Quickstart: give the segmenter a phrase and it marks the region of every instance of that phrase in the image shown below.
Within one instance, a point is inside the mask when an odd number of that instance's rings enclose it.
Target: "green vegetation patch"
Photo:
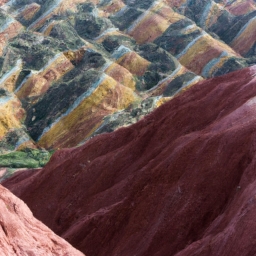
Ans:
[[[45,150],[30,149],[26,149],[23,151],[17,151],[2,155],[0,155],[0,167],[19,168],[36,168],[44,166],[50,159],[50,158],[53,153],[53,151],[49,152]]]

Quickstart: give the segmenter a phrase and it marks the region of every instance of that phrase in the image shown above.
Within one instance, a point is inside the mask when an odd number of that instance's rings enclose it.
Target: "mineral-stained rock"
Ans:
[[[7,153],[14,150],[21,150],[27,148],[36,148],[36,146],[34,142],[29,136],[23,126],[20,128],[14,128],[8,129],[8,132],[1,138],[0,145],[0,153],[3,154]]]
[[[4,5],[8,0],[0,0],[0,6]]]
[[[104,116],[123,109],[140,100],[138,95],[145,93],[142,97],[147,97],[154,92],[154,96],[161,96],[165,87],[164,86],[167,81],[170,83],[175,78],[180,77],[181,82],[179,87],[173,87],[172,95],[182,88],[203,78],[197,76],[193,73],[185,79],[182,75],[188,71],[170,54],[156,45],[151,43],[142,45],[131,50],[128,46],[131,42],[126,46],[118,44],[127,37],[114,35],[103,39],[106,44],[104,45],[112,55],[107,59],[104,54],[96,51],[86,46],[74,51],[70,50],[64,53],[67,59],[71,61],[74,67],[65,74],[48,89],[37,102],[31,96],[31,99],[26,107],[27,115],[25,123],[31,136],[39,145],[47,148],[69,146],[74,146],[92,135],[94,132],[102,123]],[[36,89],[35,84],[30,83],[34,81],[40,84],[39,73],[28,75],[20,89],[15,93],[22,99],[24,99],[20,93],[22,91],[29,92],[26,86]],[[103,90],[109,90],[110,83],[113,88],[111,89],[112,93],[102,94]],[[113,50],[111,46],[111,42],[116,45]],[[43,78],[46,84],[49,79]],[[147,96],[147,89],[151,90]],[[52,66],[48,64],[47,68]],[[72,134],[76,134],[74,138]]]
[[[74,68],[74,67],[70,61],[66,57],[64,54],[60,53],[61,54],[58,54],[52,59],[48,62],[46,66],[42,68],[39,72],[32,73],[26,77],[25,78],[21,84],[16,90],[15,93],[19,99],[23,99],[27,98],[28,99],[32,97],[38,97],[40,96],[47,91],[53,82],[59,80],[63,75],[69,71]]]
[[[23,19],[27,21],[27,20],[31,20],[36,14],[40,9],[42,7],[38,4],[36,3],[32,3],[25,6],[25,7],[19,14],[17,17],[18,19],[20,19],[18,18]]]
[[[131,88],[132,90],[136,90],[135,89],[136,82],[134,77],[130,71],[122,66],[116,63],[112,63],[104,72],[108,75],[115,79],[117,81],[129,88]]]
[[[132,36],[138,44],[150,42],[154,42],[158,45],[176,56],[183,65],[197,74],[202,74],[207,77],[211,77],[213,73],[203,73],[203,69],[207,66],[211,66],[211,68],[221,68],[222,63],[225,63],[224,59],[228,59],[234,57],[239,57],[241,56],[229,47],[205,32],[193,22],[184,16],[176,12],[172,9],[176,4],[171,2],[167,5],[165,1],[159,1],[155,2],[149,1],[144,5],[142,10],[138,1],[131,2],[127,1],[127,6],[123,8],[112,16],[110,16],[111,21],[120,29]],[[195,23],[203,28],[208,28],[215,24],[218,17],[222,14],[223,10],[214,2],[210,1],[221,13],[211,12],[208,9],[207,1],[203,1],[203,5],[198,6],[197,1],[187,1],[184,5],[189,12],[183,13],[195,21]],[[210,12],[215,19],[211,19],[207,21],[207,25],[197,20],[201,12],[203,16],[204,14]],[[248,41],[248,45],[243,53],[248,51],[253,46]],[[195,16],[190,17],[190,12]],[[141,11],[144,9],[148,11],[145,12]],[[249,40],[253,42],[253,38]]]
[[[6,189],[0,185],[0,254],[8,256],[23,255],[36,255],[40,256],[51,255],[80,256],[84,255],[70,245],[63,239],[54,234],[53,232],[39,221],[35,219],[25,203],[16,197]]]
[[[133,52],[127,52],[117,60],[117,63],[122,66],[128,70],[133,74],[140,76],[144,74],[146,70],[150,63],[146,60],[138,55],[137,53]]]
[[[171,97],[165,97],[157,96],[155,97],[149,97],[139,103],[129,107],[127,109],[116,112],[113,114],[105,117],[103,122],[100,127],[96,130],[95,130],[91,136],[92,137],[102,133],[109,133],[114,131],[118,129],[119,128],[128,126],[137,122],[143,118],[145,116],[150,113],[155,109],[165,103],[171,99]]]
[[[19,34],[23,29],[23,26],[17,21],[11,17],[7,15],[1,10],[0,11],[0,27],[1,25],[0,32],[0,57],[3,53],[4,48],[8,42],[8,40],[13,38]]]
[[[227,4],[227,9],[233,14],[238,16],[239,15],[247,14],[248,13],[256,10],[256,4],[254,0],[247,0],[241,1],[241,0],[239,1],[232,1],[234,2],[228,5]]]
[[[223,76],[200,82],[160,107],[137,123],[127,128],[122,128],[113,133],[99,135],[85,143],[82,147],[57,151],[43,170],[20,172],[3,183],[9,189],[28,204],[35,216],[77,248],[88,255],[121,255],[126,256],[135,255],[170,256],[200,255],[210,256],[223,255],[227,256],[256,255],[256,248],[254,244],[256,237],[255,207],[256,180],[255,167],[256,133],[255,128],[256,66]]]
[[[19,77],[20,73],[22,69],[22,62],[19,58],[19,60],[17,60],[14,66],[7,72],[5,74],[0,80],[0,87],[5,89],[9,91],[9,92],[13,92],[15,88],[15,84],[16,84]]]
[[[3,137],[9,130],[19,128],[21,127],[21,120],[24,118],[25,112],[21,105],[21,103],[18,98],[1,88],[0,89],[0,138],[2,139]]]
[[[124,109],[125,108],[137,99],[136,96],[131,89],[123,86],[110,77],[106,76],[101,79],[96,89],[89,94],[83,97],[67,110],[67,112],[52,124],[44,130],[39,139],[38,144],[43,147],[48,148],[70,147],[76,145],[85,138],[89,136],[94,130],[98,128],[102,121],[103,117],[120,109]]]
[[[231,1],[223,1],[201,0],[194,0],[190,1],[184,1],[176,4],[171,1],[170,5],[173,7],[177,7],[180,13],[181,13],[195,22],[199,26],[204,29],[212,35],[216,35],[221,39],[227,43],[232,47],[239,53],[244,56],[251,48],[256,39],[252,36],[256,33],[253,31],[256,25],[253,25],[255,16],[256,5],[253,0]],[[231,41],[238,37],[243,38],[244,46],[239,47],[243,49],[238,49],[238,47]],[[248,32],[252,38],[248,38]]]
[[[253,19],[252,19],[244,26],[233,40],[231,43],[231,45],[235,51],[236,51],[242,55],[246,55],[248,52],[254,45],[256,41],[256,17]],[[256,14],[256,9],[255,11],[255,16]]]

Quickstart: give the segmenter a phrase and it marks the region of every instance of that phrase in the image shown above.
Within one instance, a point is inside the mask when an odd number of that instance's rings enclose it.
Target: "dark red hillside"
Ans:
[[[256,255],[256,134],[256,66],[228,74],[228,75],[201,82],[156,110],[137,124],[127,128],[122,128],[115,132],[98,136],[89,141],[82,147],[57,151],[43,171],[31,171],[19,173],[2,184],[27,203],[35,216],[88,256],[131,256],[210,255],[231,256]]]

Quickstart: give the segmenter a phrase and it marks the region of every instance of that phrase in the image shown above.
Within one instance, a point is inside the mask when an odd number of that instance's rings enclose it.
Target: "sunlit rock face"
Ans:
[[[256,157],[256,117],[255,113],[256,101],[256,65],[219,77],[200,82],[160,107],[140,121],[133,125],[108,134],[101,134],[88,141],[81,147],[57,151],[46,166],[41,170],[29,170],[18,173],[2,183],[16,195],[26,202],[36,217],[86,255],[161,256],[182,256],[199,255],[210,256],[223,255],[227,256],[256,255],[255,243],[256,233],[255,211],[256,175],[255,171]],[[150,106],[149,102],[144,101],[143,111]]]
[[[76,146],[94,135],[107,130],[102,128],[110,125],[112,130],[136,122],[154,109],[203,79],[218,76],[251,65],[255,63],[255,3],[251,1],[209,1],[163,0],[159,1],[147,0],[143,1],[115,0],[109,1],[67,0],[25,1],[0,1],[0,87],[5,89],[20,101],[24,115],[19,124],[15,124],[15,130],[21,127],[27,135],[25,141],[30,141],[29,145],[51,149]],[[107,122],[113,118],[117,121],[114,126]],[[151,104],[147,109],[143,108],[145,100]],[[12,132],[12,124],[6,131]]]
[[[78,251],[70,245],[63,239],[59,237],[55,234],[41,222],[34,218],[26,204],[16,197],[9,191],[0,185],[0,209],[1,207],[0,216],[0,251],[1,255],[6,255],[10,256],[19,255],[36,255],[40,256],[47,255],[52,255],[56,256],[63,255],[69,255],[80,256],[85,255]]]

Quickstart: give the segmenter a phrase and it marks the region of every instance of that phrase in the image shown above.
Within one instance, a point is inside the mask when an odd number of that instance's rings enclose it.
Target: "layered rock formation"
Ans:
[[[64,240],[56,235],[48,228],[39,221],[34,218],[31,212],[25,204],[6,189],[1,186],[0,187],[0,254],[8,256],[25,255],[36,255],[40,256],[51,255],[82,256],[83,254],[75,249]]]
[[[195,0],[191,1],[181,1],[175,5],[182,14],[191,19],[199,26],[209,32],[212,36],[220,39],[232,47],[235,51],[243,56],[249,57],[254,49],[256,40],[255,35],[255,24],[256,6],[255,2],[250,0],[240,1],[210,1],[206,0],[200,1]]]
[[[26,148],[39,148],[54,149],[77,146],[97,134],[117,129],[135,122],[180,92],[206,78],[218,76],[254,64],[255,60],[256,11],[254,1],[204,1],[169,0],[123,1],[119,0],[107,1],[68,0],[0,1],[0,87],[10,95],[8,102],[3,105],[0,97],[0,106],[11,106],[15,103],[23,115],[17,119],[17,113],[10,107],[5,112],[4,117],[0,116],[0,150],[5,153]],[[20,138],[15,142],[8,140],[12,134]],[[8,118],[8,125],[4,124]]]
[[[20,172],[2,184],[28,204],[35,216],[77,248],[88,255],[180,255],[213,255],[256,255],[256,248],[254,242],[256,238],[255,204],[255,166],[256,160],[255,156],[256,134],[255,127],[256,65],[224,76],[200,82],[165,104],[137,123],[127,128],[122,128],[113,133],[100,135],[87,142],[82,147],[57,151],[43,170]]]
[[[230,3],[226,3],[226,5],[229,11],[233,14],[238,16],[239,15],[247,14],[248,13],[256,10],[256,4],[254,0],[247,0],[243,1],[239,0],[241,1],[231,1]]]

